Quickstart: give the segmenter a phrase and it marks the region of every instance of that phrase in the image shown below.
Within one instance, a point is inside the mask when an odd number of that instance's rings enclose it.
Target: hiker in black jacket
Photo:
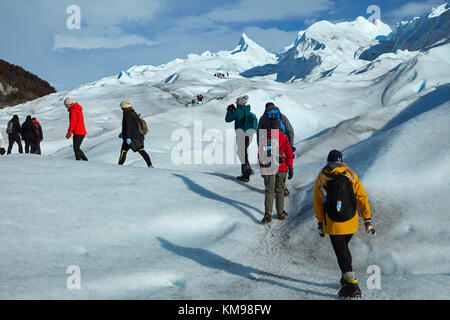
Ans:
[[[30,153],[30,148],[32,154],[34,153],[33,146],[35,134],[35,130],[34,125],[32,119],[30,115],[28,115],[25,122],[23,123],[21,128],[22,132],[23,139],[25,143],[25,152],[26,154]]]
[[[23,153],[23,149],[21,141],[22,132],[21,130],[21,126],[19,121],[19,117],[15,114],[12,119],[8,122],[8,126],[7,130],[9,142],[8,150],[7,155],[11,154],[12,148],[14,143],[17,143],[19,148],[19,153]]]
[[[153,166],[149,155],[144,149],[144,141],[145,137],[139,131],[138,127],[138,123],[139,119],[137,114],[131,106],[131,102],[128,100],[126,100],[121,102],[120,106],[123,112],[122,131],[121,136],[120,136],[123,140],[119,162],[118,165],[123,165],[125,162],[127,153],[130,149],[134,152],[139,152],[146,162],[149,168],[153,168]]]

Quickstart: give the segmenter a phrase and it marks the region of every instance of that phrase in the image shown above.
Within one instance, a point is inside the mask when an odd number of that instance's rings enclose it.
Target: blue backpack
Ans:
[[[285,133],[286,135],[286,129],[283,123],[280,111],[278,110],[271,110],[267,112],[268,118],[267,117],[267,122],[271,120],[272,119],[276,119],[279,121],[281,129],[284,135]]]

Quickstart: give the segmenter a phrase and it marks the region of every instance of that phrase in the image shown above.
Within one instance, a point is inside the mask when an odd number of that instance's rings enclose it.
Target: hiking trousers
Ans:
[[[265,213],[271,215],[273,211],[273,205],[276,201],[276,208],[277,214],[282,214],[284,210],[284,185],[287,176],[287,172],[278,172],[274,175],[263,175],[264,182],[265,186]]]
[[[19,153],[23,154],[23,149],[20,137],[19,135],[10,134],[10,135],[8,136],[9,144],[7,152],[8,155],[11,154],[14,143],[18,143]]]
[[[341,270],[342,274],[353,271],[352,268],[352,258],[351,253],[348,246],[350,241],[352,238],[353,234],[346,235],[330,235],[330,239],[335,253],[337,258],[338,264]]]
[[[75,155],[76,160],[78,161],[82,160],[84,161],[88,161],[87,157],[85,155],[81,149],[82,148],[80,148],[85,136],[83,135],[73,135],[73,148]]]
[[[29,139],[23,139],[25,144],[25,153],[28,154],[31,152],[32,154],[34,153],[33,150],[33,142],[34,144],[33,140]]]
[[[133,148],[124,141],[122,145],[120,158],[119,159],[119,165],[123,165],[125,163],[127,152]],[[140,148],[141,149],[135,150],[142,156],[146,163],[149,168],[150,166],[151,168],[152,164],[150,157],[146,151],[145,152],[144,147]]]
[[[252,169],[248,158],[248,148],[252,141],[252,136],[247,136],[239,135],[237,138],[237,149],[238,157],[241,163],[241,173],[243,177],[248,178],[249,178],[252,173]]]

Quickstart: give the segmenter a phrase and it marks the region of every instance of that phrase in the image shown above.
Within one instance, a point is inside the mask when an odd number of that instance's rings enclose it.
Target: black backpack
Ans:
[[[268,135],[266,142],[266,144],[263,148],[263,155],[261,156],[262,160],[261,163],[264,168],[270,168],[272,165],[272,161],[274,161],[276,165],[280,166],[283,162],[284,157],[280,154],[276,154],[271,151],[275,150],[274,147],[278,149],[278,153],[280,152],[279,141],[276,139],[274,139],[276,145],[275,146],[272,142],[272,136]],[[278,161],[278,163],[275,162]]]
[[[332,220],[339,222],[344,222],[350,220],[355,216],[357,207],[356,197],[354,193],[352,183],[345,173],[338,175],[328,175],[327,183],[325,187],[326,193],[326,199],[324,206],[325,211]]]

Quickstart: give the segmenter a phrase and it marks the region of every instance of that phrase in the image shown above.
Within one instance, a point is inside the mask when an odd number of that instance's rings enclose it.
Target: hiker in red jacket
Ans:
[[[33,136],[31,152],[33,154],[41,155],[41,151],[40,144],[43,140],[43,133],[42,128],[40,124],[34,116],[31,120],[32,120],[33,126],[33,132],[34,136]]]
[[[293,177],[293,152],[288,139],[282,132],[280,122],[276,119],[270,119],[267,130],[262,129],[259,138],[259,161],[261,169],[261,175],[263,176],[265,187],[265,215],[262,221],[263,225],[271,221],[274,199],[276,202],[276,208],[279,220],[284,220],[288,214],[284,211],[284,186],[287,176],[290,181]]]
[[[76,160],[88,161],[87,157],[85,156],[83,152],[80,148],[84,138],[87,133],[85,128],[83,115],[82,108],[79,104],[74,102],[71,98],[67,97],[64,101],[65,106],[68,110],[70,123],[67,134],[66,133],[66,138],[69,139],[73,136],[73,147],[75,154]]]

